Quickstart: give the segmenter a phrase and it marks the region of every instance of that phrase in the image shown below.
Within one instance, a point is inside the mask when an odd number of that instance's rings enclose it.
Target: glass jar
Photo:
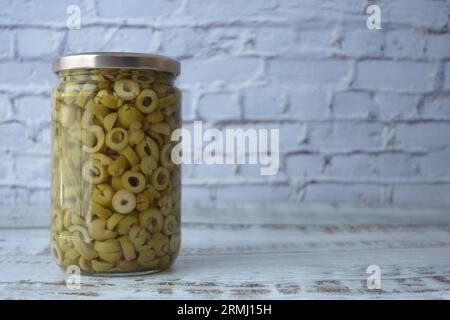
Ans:
[[[168,268],[177,257],[181,241],[180,218],[181,183],[180,166],[172,162],[171,153],[175,144],[171,140],[171,133],[181,125],[181,93],[173,84],[180,71],[180,62],[161,56],[129,53],[86,53],[60,57],[54,61],[53,70],[58,75],[60,82],[53,92],[52,133],[51,248],[58,265],[64,269],[75,266],[79,267],[82,274],[121,274],[154,272]]]

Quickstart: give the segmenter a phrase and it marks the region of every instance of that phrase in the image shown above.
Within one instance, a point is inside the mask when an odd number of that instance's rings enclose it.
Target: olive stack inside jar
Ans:
[[[181,239],[180,226],[180,204],[181,194],[180,167],[172,162],[171,153],[175,143],[171,141],[171,133],[180,126],[180,108],[181,92],[172,85],[177,73],[146,68],[102,68],[55,69],[60,79],[60,83],[53,93],[52,172],[52,251],[58,265],[65,269],[73,265],[78,266],[84,274],[148,272],[165,269],[172,264],[178,253]],[[122,55],[114,63],[123,62]]]

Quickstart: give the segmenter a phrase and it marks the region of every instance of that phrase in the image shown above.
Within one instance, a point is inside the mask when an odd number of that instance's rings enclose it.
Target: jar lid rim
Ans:
[[[56,58],[53,62],[53,72],[57,72],[65,70],[92,68],[113,68],[136,69],[149,69],[159,71],[168,72],[176,75],[180,75],[180,62],[174,59],[164,56],[152,54],[125,52],[87,52],[85,53],[80,53],[64,55]]]

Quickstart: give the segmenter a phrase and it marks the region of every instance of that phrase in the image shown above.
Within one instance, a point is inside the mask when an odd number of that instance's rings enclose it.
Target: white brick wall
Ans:
[[[196,118],[206,121],[209,127],[281,128],[281,172],[275,177],[260,177],[258,168],[244,165],[210,167],[203,165],[186,167],[184,171],[185,198],[220,200],[247,199],[313,201],[370,205],[450,208],[450,0],[444,0],[325,0],[321,1],[305,0],[152,0],[62,0],[11,0],[1,5],[0,18],[0,204],[40,203],[49,201],[50,91],[56,82],[50,64],[53,57],[61,54],[82,51],[141,51],[170,55],[183,61],[179,86],[184,90],[183,105],[184,124],[189,129]],[[367,30],[365,8],[372,2],[381,6],[382,30]],[[75,3],[81,7],[82,30],[68,30],[66,26],[66,7]]]

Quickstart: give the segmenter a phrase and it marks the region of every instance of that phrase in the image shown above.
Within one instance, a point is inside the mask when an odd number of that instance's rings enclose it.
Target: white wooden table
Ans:
[[[317,206],[301,206],[297,204],[269,204],[259,203],[229,204],[191,203],[184,206],[183,245],[179,259],[170,270],[153,275],[125,277],[81,277],[81,289],[70,290],[66,286],[67,275],[55,266],[48,247],[48,210],[44,208],[2,208],[0,216],[0,299],[176,299],[347,299],[450,299],[450,211],[377,209]],[[369,290],[366,285],[368,265],[378,265],[381,270],[381,289]]]

